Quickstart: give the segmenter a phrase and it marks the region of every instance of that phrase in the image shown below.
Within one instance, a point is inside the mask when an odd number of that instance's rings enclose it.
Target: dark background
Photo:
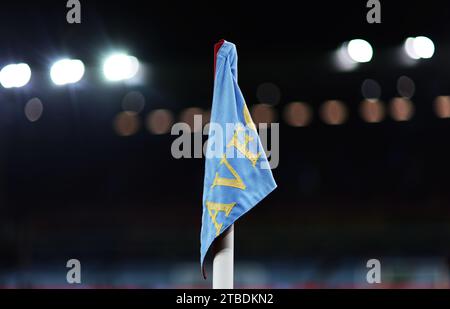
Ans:
[[[167,108],[177,116],[190,105],[209,110],[212,96],[213,44],[223,38],[237,45],[239,57],[239,83],[249,105],[260,103],[256,94],[259,85],[269,82],[279,86],[281,98],[274,107],[280,126],[280,165],[273,172],[279,188],[236,225],[236,262],[260,263],[269,273],[273,265],[286,264],[285,270],[309,269],[306,261],[319,261],[320,269],[338,268],[339,261],[354,261],[364,266],[367,258],[437,258],[445,262],[450,253],[450,222],[448,178],[450,170],[449,119],[438,119],[433,110],[435,96],[450,95],[449,52],[450,6],[442,2],[382,1],[382,24],[371,25],[366,22],[366,1],[328,1],[260,2],[244,5],[240,2],[190,3],[134,1],[82,1],[82,25],[67,25],[65,1],[3,1],[0,7],[0,65],[22,61],[29,63],[34,72],[30,84],[17,90],[0,88],[0,274],[0,286],[28,286],[65,283],[65,261],[77,257],[93,275],[84,277],[87,284],[146,286],[150,283],[127,275],[137,264],[150,269],[148,279],[152,286],[202,285],[198,264],[204,160],[200,159],[173,159],[169,149],[175,137],[170,135],[152,135],[143,126],[134,136],[120,137],[113,129],[113,118],[122,111],[121,100],[129,90],[139,91],[146,97],[146,105],[139,117],[143,120],[154,109]],[[382,88],[381,100],[387,104],[397,93],[396,80],[404,74],[415,81],[414,116],[409,122],[397,122],[388,116],[379,124],[367,124],[359,115],[362,82],[368,78],[377,80]],[[124,49],[144,62],[151,73],[143,84],[135,86],[119,83],[107,83],[100,78],[102,56],[115,49]],[[374,60],[351,72],[338,72],[331,64],[331,54],[340,44],[354,38],[364,38],[374,47]],[[48,76],[48,69],[54,60],[62,55],[82,59],[88,69],[84,79],[74,86],[54,87]],[[429,36],[437,46],[434,58],[404,67],[396,55],[407,36]],[[294,128],[284,122],[281,113],[291,101],[306,101],[313,109],[313,120],[308,127]],[[338,127],[324,124],[319,115],[320,104],[329,99],[341,99],[350,111],[348,121]],[[36,122],[30,123],[22,113],[26,102],[33,97],[41,98],[44,106],[43,116]],[[190,265],[195,276],[184,281],[168,274],[175,265]],[[282,275],[265,281],[266,285],[283,284]],[[353,280],[349,274],[339,280],[344,284]],[[45,277],[46,271],[55,274],[55,280]],[[290,279],[294,285],[304,279],[295,277]],[[316,277],[310,281],[322,283],[327,280]]]

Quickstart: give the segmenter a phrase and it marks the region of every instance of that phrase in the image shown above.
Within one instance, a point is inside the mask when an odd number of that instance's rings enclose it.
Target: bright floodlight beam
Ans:
[[[25,86],[30,81],[31,77],[31,70],[28,64],[22,63],[16,64],[10,64],[4,67],[0,72],[0,84],[5,88],[19,88]]]
[[[423,59],[427,59],[431,58],[434,54],[435,50],[435,48],[434,44],[432,40],[428,38],[423,36],[419,36],[414,39],[413,46],[415,51],[419,57]]]
[[[367,41],[360,39],[356,39],[349,42],[348,41],[347,50],[348,54],[353,61],[359,63],[365,63],[370,62],[373,56],[373,50],[371,45]]]
[[[410,37],[408,38],[407,38],[404,44],[404,49],[407,55],[412,59],[416,60],[420,59],[420,56],[418,56],[415,50],[414,45],[415,38]]]
[[[135,57],[124,54],[116,54],[107,58],[103,66],[103,71],[106,79],[110,81],[118,81],[127,80],[132,78],[138,73],[139,69],[139,60]]]
[[[336,66],[339,70],[345,71],[349,71],[354,69],[361,63],[365,63],[370,62],[373,56],[373,50],[371,45],[367,41],[360,39],[355,39],[348,42],[344,42],[334,54],[334,58]]]
[[[410,58],[415,60],[422,59],[429,59],[433,57],[435,50],[435,46],[432,40],[428,38],[423,36],[415,37],[416,38],[411,37],[406,40],[404,44],[404,49],[406,53]]]
[[[50,73],[51,78],[54,84],[59,85],[73,84],[81,80],[85,72],[85,67],[82,61],[74,59],[63,59],[54,63],[51,68]]]

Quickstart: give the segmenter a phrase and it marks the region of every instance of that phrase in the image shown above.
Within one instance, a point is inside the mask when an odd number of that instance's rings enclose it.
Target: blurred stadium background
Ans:
[[[75,287],[66,283],[66,262],[73,257],[82,261],[82,287],[128,287],[132,288],[209,287],[211,281],[200,278],[199,241],[204,160],[200,159],[174,159],[170,154],[172,124],[181,120],[191,124],[194,113],[208,117],[212,91],[212,45],[223,37],[238,46],[240,85],[256,122],[280,122],[280,165],[274,172],[279,188],[236,225],[236,287],[321,288],[366,288],[366,260],[377,257],[382,264],[382,287],[444,288],[449,287],[450,245],[450,147],[446,137],[450,131],[450,41],[450,6],[441,2],[435,5],[402,1],[382,2],[382,25],[367,24],[365,1],[351,1],[312,5],[265,2],[246,8],[239,2],[207,7],[200,3],[167,2],[165,6],[141,1],[82,1],[82,24],[67,25],[65,1],[6,1],[0,11],[0,67],[25,61],[33,71],[29,83],[22,88],[0,88],[0,288]],[[108,54],[121,50],[140,59],[139,75],[127,82],[110,82],[103,78],[102,62]],[[372,61],[343,70],[336,65],[336,52],[351,39],[364,39],[374,48]],[[83,60],[87,72],[77,84],[54,86],[49,74],[52,63],[63,56]],[[413,60],[403,49],[406,38],[427,36],[435,43],[433,58]]]

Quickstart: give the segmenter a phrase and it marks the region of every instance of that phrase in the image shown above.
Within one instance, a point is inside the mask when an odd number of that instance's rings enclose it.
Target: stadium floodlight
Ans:
[[[106,59],[103,65],[103,71],[106,79],[110,81],[118,81],[130,79],[134,77],[138,73],[139,69],[139,60],[135,57],[124,54],[114,54]]]
[[[415,51],[420,58],[427,59],[431,58],[434,54],[435,50],[435,48],[434,44],[432,40],[428,38],[423,36],[419,36],[414,39],[413,46]]]
[[[50,73],[51,78],[54,84],[59,85],[63,85],[75,83],[81,80],[85,72],[85,67],[82,61],[73,59],[63,59],[54,63],[51,68]]]
[[[373,50],[371,45],[367,41],[360,39],[355,39],[344,43],[335,51],[334,56],[334,60],[337,68],[342,71],[349,71],[353,70],[358,67],[359,63],[366,63],[371,61],[373,56]]]
[[[411,37],[407,38],[404,44],[404,49],[407,55],[411,58],[415,60],[422,59],[428,59],[433,57],[435,50],[435,46],[432,40],[424,36],[420,36],[415,38]]]
[[[414,45],[415,38],[410,37],[408,38],[407,38],[404,44],[404,49],[407,55],[412,59],[416,60],[420,59],[420,56],[418,56],[415,50]]]
[[[373,56],[373,50],[371,45],[367,41],[360,39],[356,39],[349,42],[348,41],[347,50],[348,54],[353,61],[360,63],[365,63],[370,62]]]
[[[25,86],[30,81],[31,77],[31,70],[28,64],[22,63],[17,64],[10,64],[4,67],[0,72],[0,81],[1,85],[5,88],[19,88]]]

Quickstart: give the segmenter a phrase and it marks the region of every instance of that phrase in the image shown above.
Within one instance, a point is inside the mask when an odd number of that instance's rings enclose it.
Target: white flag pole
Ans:
[[[213,272],[212,280],[213,282],[213,289],[233,289],[234,269],[234,225],[231,225],[224,233],[217,238],[214,244]]]

